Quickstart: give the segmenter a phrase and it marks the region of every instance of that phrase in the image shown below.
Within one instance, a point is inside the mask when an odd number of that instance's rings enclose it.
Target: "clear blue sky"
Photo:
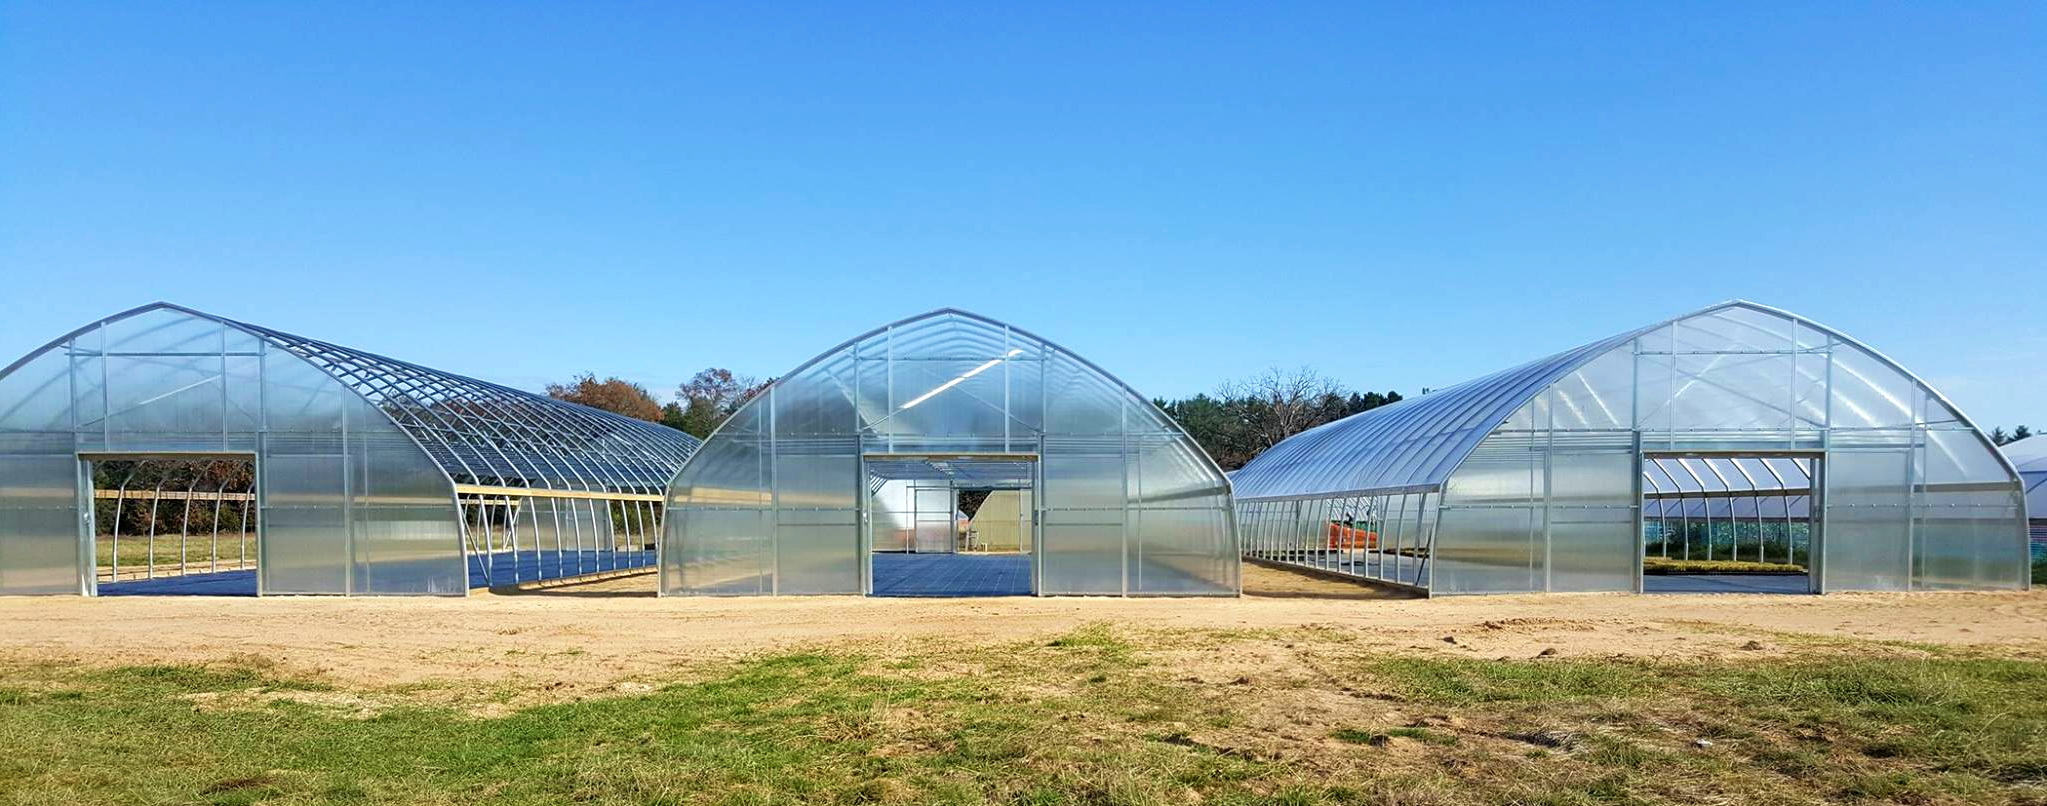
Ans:
[[[1066,344],[1153,396],[1180,396],[1271,366],[1311,365],[1354,386],[1405,391],[1451,383],[1729,297],[1748,298],[1796,310],[1867,340],[1932,380],[1986,426],[2047,420],[2047,4],[2015,3],[1660,3],[1158,4],[202,3],[0,2],[0,364],[94,317],[159,298],[526,388],[585,369],[667,388],[707,364],[769,376],[878,323],[947,304],[997,316]]]

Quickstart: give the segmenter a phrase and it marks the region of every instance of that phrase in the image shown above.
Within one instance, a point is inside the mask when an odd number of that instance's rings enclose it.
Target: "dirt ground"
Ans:
[[[1030,640],[1101,622],[1125,630],[1313,628],[1339,632],[1359,645],[1487,658],[1537,655],[1691,658],[1729,653],[1785,651],[1834,638],[1995,647],[1999,654],[2047,658],[2047,593],[1834,594],[1826,596],[1569,594],[1412,599],[1361,586],[1246,565],[1246,596],[1228,599],[1013,598],[999,599],[874,599],[857,597],[655,598],[650,574],[530,591],[475,594],[465,599],[378,598],[0,597],[0,665],[53,662],[98,665],[253,662],[350,686],[463,685],[536,687],[566,696],[622,690],[700,663],[822,644],[884,654],[951,642],[973,644]]]

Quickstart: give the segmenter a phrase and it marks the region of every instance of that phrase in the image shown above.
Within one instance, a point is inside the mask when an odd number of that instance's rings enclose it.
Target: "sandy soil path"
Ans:
[[[882,654],[911,643],[1025,641],[1100,622],[1126,629],[1259,629],[1313,627],[1341,631],[1367,645],[1485,657],[1527,657],[1549,648],[1561,655],[1697,657],[1734,652],[1754,640],[1770,651],[1834,637],[1990,647],[2002,654],[2047,657],[2047,593],[1836,594],[1823,597],[1744,595],[1557,595],[1404,599],[1360,587],[1246,566],[1246,596],[1235,599],[872,599],[856,597],[654,598],[648,575],[516,594],[477,594],[466,599],[284,598],[279,599],[0,597],[0,663],[83,663],[92,665],[255,661],[356,686],[421,683],[541,684],[591,690],[712,660],[815,645],[850,646]]]

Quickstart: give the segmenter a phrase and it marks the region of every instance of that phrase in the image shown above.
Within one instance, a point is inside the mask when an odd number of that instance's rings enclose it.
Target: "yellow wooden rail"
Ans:
[[[457,484],[454,489],[458,494],[515,497],[553,498],[614,501],[629,501],[663,503],[666,499],[664,495],[594,491],[560,490]]]
[[[118,490],[95,489],[95,499],[128,499],[201,500],[248,501],[253,499],[253,494],[242,492],[232,492],[222,493],[214,491],[198,490],[188,492],[183,490],[129,490],[124,493]]]

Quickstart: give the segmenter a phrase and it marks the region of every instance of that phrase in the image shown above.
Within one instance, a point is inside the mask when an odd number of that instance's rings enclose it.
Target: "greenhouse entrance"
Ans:
[[[257,596],[259,512],[255,492],[255,458],[245,454],[183,454],[149,455],[107,454],[80,456],[83,469],[80,494],[91,502],[84,529],[93,536],[92,575],[97,596],[139,595]]]
[[[1038,467],[1035,454],[867,454],[864,458],[870,493],[867,523],[868,595],[880,597],[952,597],[1027,596],[1035,594],[1030,505]]]
[[[1814,516],[1823,455],[1816,452],[1781,452],[1740,454],[1714,453],[1648,453],[1642,459],[1642,591],[1650,593],[1816,593],[1810,571],[1819,532]]]

